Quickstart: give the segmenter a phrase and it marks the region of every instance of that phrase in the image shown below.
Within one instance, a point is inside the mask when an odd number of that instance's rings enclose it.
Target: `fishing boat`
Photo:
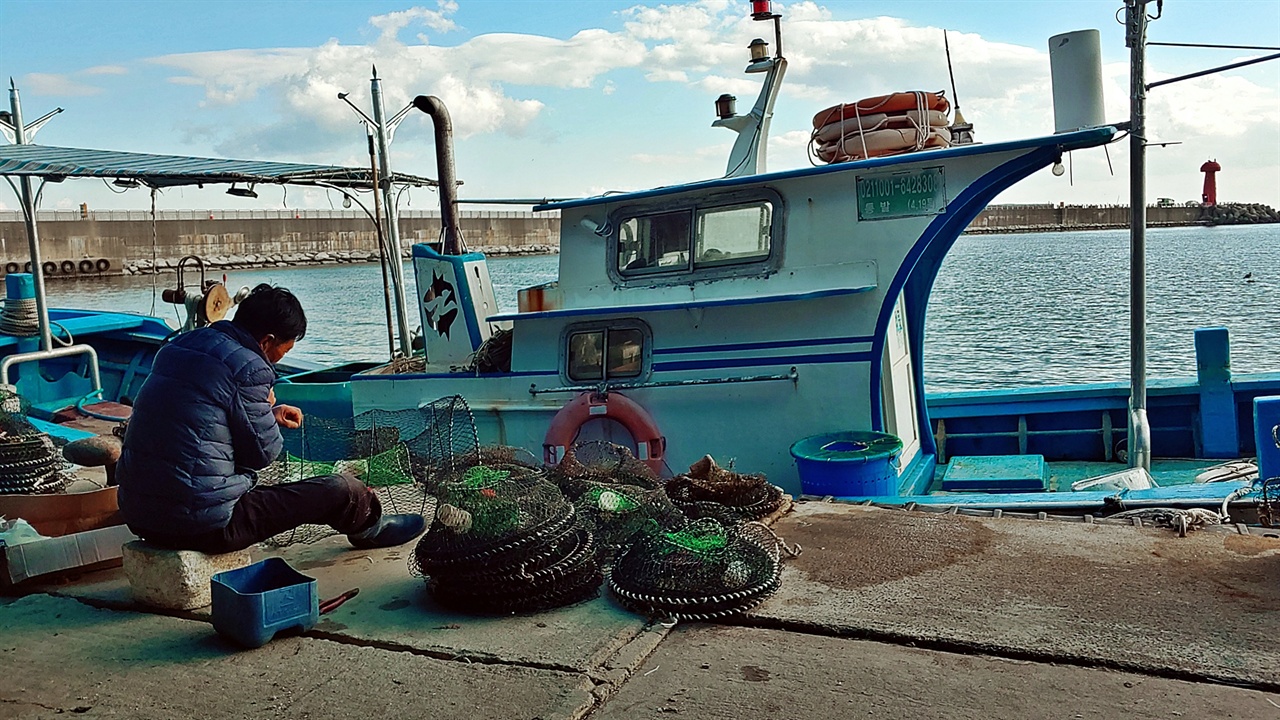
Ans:
[[[971,126],[957,116],[944,131],[933,129],[942,104],[934,96],[916,110],[931,141],[871,147],[857,137],[841,138],[830,163],[774,173],[767,170],[768,130],[788,61],[781,51],[781,17],[757,2],[753,18],[772,26],[775,44],[753,41],[747,73],[763,76],[759,97],[745,116],[722,96],[714,125],[737,133],[723,177],[639,191],[533,203],[535,210],[561,213],[559,279],[520,291],[517,311],[499,311],[484,254],[467,250],[460,231],[449,112],[437,98],[420,95],[413,104],[435,121],[438,180],[442,206],[443,240],[411,246],[416,302],[424,348],[412,351],[403,318],[399,322],[399,356],[388,363],[286,373],[276,396],[320,418],[423,408],[438,398],[461,395],[472,409],[480,442],[524,448],[555,464],[577,443],[597,438],[624,445],[656,472],[670,477],[708,454],[744,473],[762,473],[787,492],[882,503],[1092,512],[1149,507],[1245,509],[1256,505],[1257,469],[1221,463],[1271,455],[1261,440],[1280,419],[1255,413],[1255,401],[1280,393],[1280,373],[1232,378],[1225,328],[1197,332],[1198,379],[1152,383],[1148,394],[1143,353],[1142,305],[1136,305],[1134,376],[1128,384],[925,395],[922,362],[926,307],[941,264],[963,230],[999,193],[1036,172],[1060,166],[1064,155],[1141,135],[1141,105],[1127,123],[1104,120],[1099,83],[1054,88],[1057,133],[1028,139],[974,143]],[[188,182],[308,182],[332,187],[377,186],[377,178],[331,167],[235,168],[239,174],[187,167]],[[145,335],[152,353],[162,330],[139,318],[134,326],[76,335],[81,344],[106,347],[120,340],[120,380],[90,388],[119,402],[144,378],[148,352],[129,362],[129,343]],[[26,157],[12,147],[0,159],[0,174],[49,177],[106,175],[99,154],[79,168],[36,146]],[[1098,52],[1064,58],[1054,81],[1100,76]],[[114,175],[164,182],[143,155],[117,162]],[[66,362],[46,340],[38,358],[25,351],[3,362]],[[1135,242],[1140,246],[1144,203],[1139,181],[1134,193]],[[45,391],[45,403],[57,404],[81,392]],[[1136,82],[1142,87],[1140,41],[1135,49]],[[1141,264],[1135,264],[1134,293],[1141,296]],[[38,244],[33,240],[33,274],[39,279]],[[384,133],[380,106],[370,127]],[[864,130],[855,102],[855,129]],[[86,380],[83,364],[70,372]],[[1128,14],[1144,16],[1138,1]]]

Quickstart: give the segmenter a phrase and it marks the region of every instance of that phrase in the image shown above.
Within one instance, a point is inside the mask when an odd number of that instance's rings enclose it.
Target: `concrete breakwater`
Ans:
[[[381,255],[368,250],[307,253],[289,253],[212,256],[202,258],[206,268],[229,269],[239,269],[261,267],[284,267],[288,266],[378,262]],[[143,259],[127,262],[123,268],[124,274],[150,274],[176,271],[180,259],[159,258],[155,260]],[[558,246],[537,244],[517,247],[503,246],[491,246],[483,248],[486,255],[493,256],[543,255],[558,253]],[[402,259],[408,259],[411,255],[410,248],[403,248]],[[189,262],[184,271],[196,271],[198,266]]]
[[[191,254],[204,258],[211,267],[231,268],[377,261],[377,232],[362,212],[343,210],[251,210],[228,211],[164,210],[152,217],[148,211],[40,211],[39,216],[43,269],[49,278],[67,278],[108,274],[162,272],[174,268],[180,258]],[[462,212],[461,231],[468,248],[494,256],[558,252],[561,220],[558,213],[483,210]],[[979,214],[966,233],[1041,232],[1128,228],[1130,211],[1126,205],[1078,206],[1044,205],[992,205]],[[1147,207],[1147,223],[1153,227],[1280,221],[1277,211],[1266,206],[1226,203],[1213,208],[1194,206]],[[0,270],[11,272],[30,268],[26,230],[19,211],[0,211]],[[437,241],[441,233],[439,211],[404,211],[399,218],[403,253],[413,243]]]
[[[992,205],[982,211],[964,232],[978,234],[1095,230],[1128,228],[1130,224],[1130,207],[1126,205],[1096,205],[1082,206],[1068,205]],[[1280,213],[1266,205],[1258,204],[1226,203],[1205,208],[1198,204],[1174,206],[1147,206],[1146,218],[1148,227],[1171,227],[1199,225],[1269,223],[1280,222]]]
[[[51,278],[164,270],[175,267],[179,259],[190,254],[202,257],[215,267],[256,267],[276,265],[378,261],[377,231],[364,213],[341,210],[306,210],[158,211],[154,219],[148,211],[42,211],[38,214],[42,260],[46,275]],[[557,253],[561,222],[558,214],[514,211],[464,211],[460,217],[461,233],[468,248],[493,255]],[[19,212],[0,211],[0,267],[8,271],[24,269],[30,257],[25,226]],[[433,211],[403,211],[398,219],[403,252],[413,243],[438,241],[441,231],[440,213]]]

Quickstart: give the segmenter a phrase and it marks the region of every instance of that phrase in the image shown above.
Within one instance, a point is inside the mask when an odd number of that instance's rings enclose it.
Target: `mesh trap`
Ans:
[[[281,430],[284,440],[284,451],[272,465],[257,474],[262,485],[274,485],[329,474],[346,474],[357,478],[377,493],[385,514],[418,513],[430,517],[434,512],[435,500],[427,490],[427,482],[451,462],[455,447],[466,453],[477,453],[475,428],[470,412],[462,397],[448,397],[419,408],[395,411],[373,410],[348,418],[307,417],[300,428]],[[332,528],[322,525],[304,525],[266,540],[267,544],[277,546],[314,542],[337,533]]]
[[[574,507],[540,470],[518,464],[477,464],[457,471],[454,478],[438,486],[439,502],[434,523],[415,548],[410,569],[426,578],[428,590],[438,602],[457,611],[484,614],[505,614],[541,611],[594,597],[603,577],[596,562],[593,534],[577,518]]]
[[[676,476],[666,483],[666,492],[674,505],[691,518],[711,517],[728,524],[736,522],[763,519],[783,507],[787,500],[781,488],[769,483],[763,474],[743,474],[719,467],[711,456],[707,455],[692,465],[687,473]]]
[[[66,471],[67,467],[49,435],[37,430],[27,419],[29,404],[12,386],[0,386],[0,494],[48,494],[62,491],[70,479]]]
[[[654,617],[692,620],[711,619],[744,612],[760,603],[778,588],[781,576],[780,551],[786,545],[767,526],[752,522],[728,527],[711,518],[700,518],[679,529],[644,536],[619,555],[610,574],[609,588],[621,604],[636,612]],[[786,550],[793,555],[800,553],[797,548]]]
[[[611,484],[637,487],[647,490],[656,490],[662,488],[662,481],[645,463],[636,458],[628,447],[604,441],[589,441],[575,444],[567,448],[562,461],[549,471],[549,477],[570,498],[576,500],[591,487]]]

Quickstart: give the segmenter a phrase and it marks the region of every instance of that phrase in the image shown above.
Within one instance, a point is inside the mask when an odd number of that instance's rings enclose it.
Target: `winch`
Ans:
[[[203,259],[197,256],[189,255],[180,259],[177,265],[177,281],[175,287],[164,289],[160,295],[165,302],[185,307],[186,319],[180,330],[184,332],[224,319],[231,308],[248,294],[249,288],[245,287],[233,298],[228,292],[224,283],[217,280],[207,279]],[[199,268],[200,280],[193,290],[188,288],[184,276],[185,267],[189,261],[194,262]]]

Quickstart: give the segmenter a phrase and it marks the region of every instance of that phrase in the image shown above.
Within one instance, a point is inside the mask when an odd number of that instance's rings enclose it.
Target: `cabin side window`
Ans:
[[[643,330],[633,327],[604,327],[570,331],[567,336],[567,376],[573,382],[598,382],[608,380],[640,377],[644,364],[645,334]]]
[[[715,207],[700,207],[626,217],[617,224],[617,271],[624,277],[685,273],[702,269],[767,260],[772,252],[773,205],[768,200]]]

